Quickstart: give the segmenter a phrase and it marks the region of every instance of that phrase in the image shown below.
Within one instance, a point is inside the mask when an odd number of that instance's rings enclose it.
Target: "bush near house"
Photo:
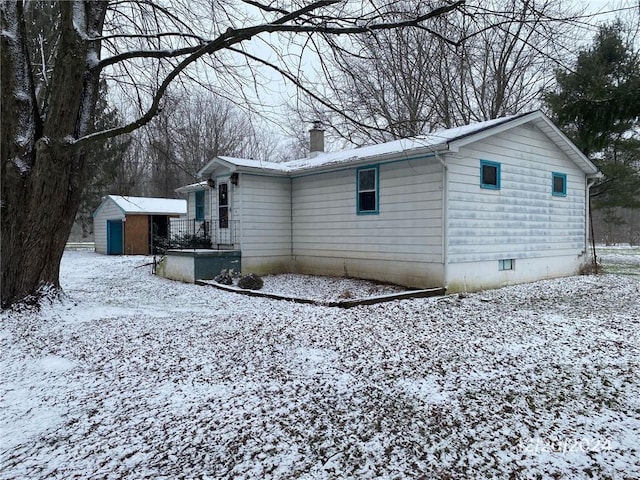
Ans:
[[[220,284],[225,285],[232,285],[233,283],[233,278],[232,274],[229,270],[223,269],[220,274],[215,277],[214,276],[214,281]]]
[[[238,283],[238,287],[240,288],[252,290],[260,290],[263,286],[263,282],[262,278],[257,275],[253,273],[248,274],[243,276],[239,279]]]
[[[175,248],[179,249],[188,248],[201,248],[208,249],[212,248],[211,239],[206,237],[201,236],[197,234],[184,234],[173,238],[170,242],[170,248]]]

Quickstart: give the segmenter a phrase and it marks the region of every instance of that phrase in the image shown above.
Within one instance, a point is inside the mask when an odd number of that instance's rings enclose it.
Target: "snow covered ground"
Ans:
[[[239,295],[207,287],[183,284],[152,276],[145,257],[107,257],[88,252],[66,252],[61,270],[68,301],[44,307],[41,312],[3,312],[0,334],[2,387],[0,416],[2,479],[87,478],[294,478],[317,479],[342,478],[497,478],[634,479],[640,477],[640,285],[640,251],[619,250],[600,257],[613,274],[553,280],[467,295],[398,301],[343,310]],[[610,262],[624,257],[624,275]]]

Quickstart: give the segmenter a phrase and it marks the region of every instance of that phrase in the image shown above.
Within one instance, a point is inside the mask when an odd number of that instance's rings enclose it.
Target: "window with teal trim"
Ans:
[[[482,160],[480,162],[480,184],[481,188],[492,189],[496,190],[500,189],[501,179],[501,167],[500,163]]]
[[[378,213],[378,200],[379,196],[378,183],[378,167],[365,167],[357,169],[357,214],[373,214]]]
[[[554,172],[552,174],[552,195],[555,196],[563,196],[563,197],[567,195],[567,178],[566,174]]]
[[[195,192],[195,219],[199,221],[203,221],[205,216],[205,191],[201,190]]]

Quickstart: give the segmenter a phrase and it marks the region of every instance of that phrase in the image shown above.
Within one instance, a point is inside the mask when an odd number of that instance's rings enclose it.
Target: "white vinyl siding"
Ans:
[[[259,176],[248,174],[241,174],[238,190],[241,194],[242,210],[241,228],[242,234],[242,241],[241,245],[243,262],[250,257],[263,257],[267,264],[270,260],[266,257],[281,256],[286,256],[288,262],[291,252],[291,180],[287,178]]]
[[[337,258],[422,262],[442,262],[442,168],[435,158],[422,158],[379,165],[378,215],[357,215],[356,168],[305,176],[293,179],[293,233],[294,255]]]
[[[98,253],[107,254],[107,220],[121,220],[125,218],[125,215],[121,209],[111,199],[107,199],[100,207],[97,213],[93,219],[94,225],[94,233],[95,251]]]
[[[523,126],[492,136],[463,148],[456,154],[448,157],[449,175],[449,198],[448,242],[449,263],[494,260],[506,258],[532,258],[565,255],[580,255],[585,249],[585,174],[537,128]],[[478,163],[481,158],[501,164],[500,190],[489,190],[480,188]],[[567,197],[555,197],[550,194],[550,182],[554,171],[561,171],[567,175]]]

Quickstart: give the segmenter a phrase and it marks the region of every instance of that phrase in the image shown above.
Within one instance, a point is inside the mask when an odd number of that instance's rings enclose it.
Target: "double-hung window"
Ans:
[[[357,214],[377,214],[379,206],[379,170],[377,166],[372,167],[364,167],[357,169]]]
[[[480,162],[480,187],[482,188],[498,190],[500,189],[501,177],[501,167],[500,163],[482,160]]]
[[[552,172],[552,196],[560,196],[565,197],[567,194],[567,178],[566,174],[556,172]]]

